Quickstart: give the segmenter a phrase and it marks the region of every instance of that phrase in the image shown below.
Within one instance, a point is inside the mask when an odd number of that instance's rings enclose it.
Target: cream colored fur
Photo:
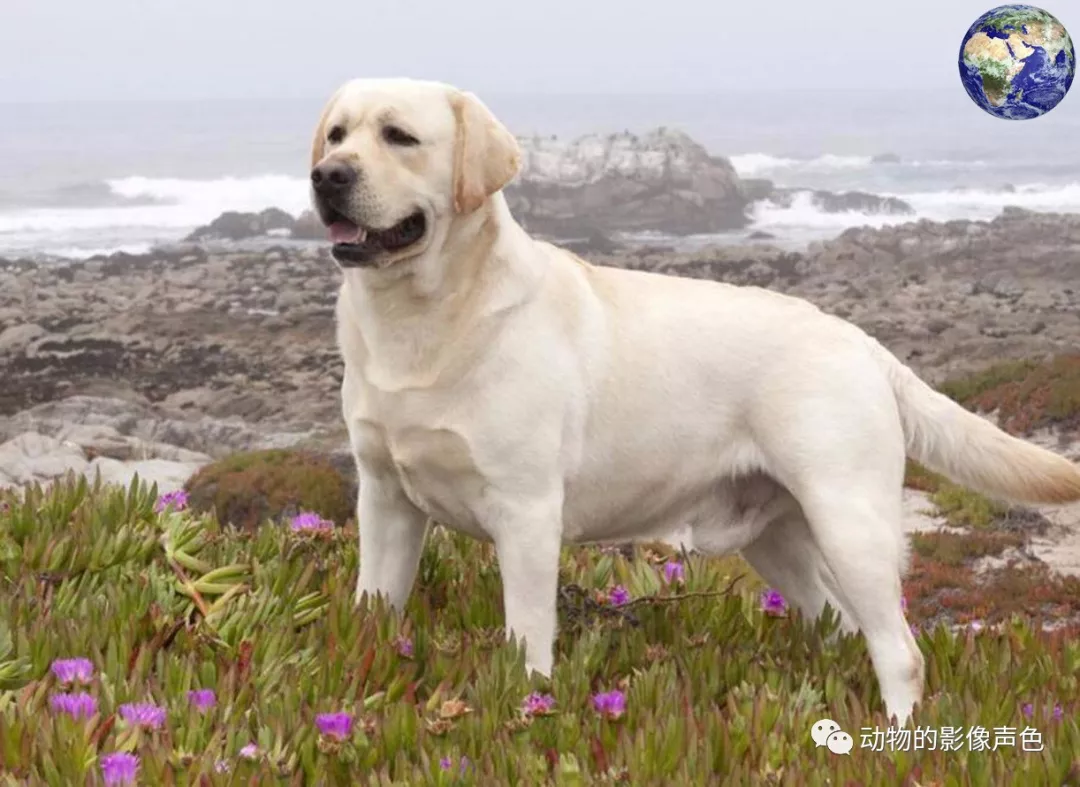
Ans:
[[[593,266],[554,246],[531,239],[513,219],[499,190],[516,172],[519,153],[513,138],[476,97],[438,83],[357,80],[337,91],[319,124],[313,160],[342,156],[360,170],[353,221],[383,227],[421,207],[431,224],[424,242],[371,268],[345,270],[337,308],[339,345],[344,359],[343,410],[362,481],[358,511],[361,557],[357,596],[380,593],[399,609],[409,596],[430,519],[494,544],[501,567],[508,630],[525,641],[528,667],[548,676],[553,670],[559,545],[658,536],[689,523],[695,547],[712,554],[740,551],[762,576],[808,615],[819,615],[827,602],[840,611],[846,628],[864,632],[888,712],[904,723],[922,694],[924,661],[901,611],[901,487],[907,455],[983,491],[1019,500],[1056,502],[1080,499],[1080,472],[1065,459],[1007,435],[938,394],[860,329],[799,299],[751,288]],[[395,149],[380,140],[379,127],[390,117],[422,141],[418,149]],[[345,140],[328,148],[326,128],[343,125]]]

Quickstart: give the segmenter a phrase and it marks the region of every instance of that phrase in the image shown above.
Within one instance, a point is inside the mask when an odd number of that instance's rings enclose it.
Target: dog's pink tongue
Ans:
[[[362,241],[364,233],[359,227],[351,222],[345,221],[338,221],[329,226],[331,241],[334,243],[356,244]]]

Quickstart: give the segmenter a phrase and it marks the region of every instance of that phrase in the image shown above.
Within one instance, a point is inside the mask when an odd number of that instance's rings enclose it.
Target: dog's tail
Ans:
[[[1080,469],[1067,459],[1026,441],[1010,436],[986,420],[933,389],[883,347],[875,342],[875,348],[892,385],[901,416],[908,456],[961,484],[988,495],[1016,502],[1037,503],[1062,503],[1080,500]]]

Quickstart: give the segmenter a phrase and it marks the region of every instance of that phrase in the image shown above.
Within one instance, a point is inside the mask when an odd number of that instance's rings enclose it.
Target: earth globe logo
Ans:
[[[959,58],[960,76],[966,92],[981,109],[998,118],[1020,120],[1041,117],[1059,104],[1071,87],[1075,71],[1075,55],[1071,38],[1062,23],[1045,10],[1029,5],[1004,5],[986,12],[973,23],[963,38]]]

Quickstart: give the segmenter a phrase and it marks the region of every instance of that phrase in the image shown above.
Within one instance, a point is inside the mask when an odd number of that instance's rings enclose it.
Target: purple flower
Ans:
[[[775,616],[781,616],[786,612],[787,604],[782,594],[775,590],[770,588],[762,592],[760,602],[762,610],[767,614]]]
[[[229,772],[231,768],[229,762],[226,760],[220,760],[215,763],[214,768],[215,772],[222,774]]]
[[[290,526],[294,532],[321,531],[333,528],[333,522],[323,519],[319,514],[312,512],[302,512],[292,518]]]
[[[75,694],[60,693],[53,695],[50,699],[50,705],[55,712],[68,714],[75,719],[84,718],[89,719],[97,713],[97,700],[86,692]]]
[[[321,734],[341,740],[348,738],[352,733],[353,718],[351,714],[343,712],[318,714],[315,720]]]
[[[529,694],[524,700],[523,705],[524,713],[529,716],[538,715],[546,715],[552,713],[555,703],[555,698],[549,694],[534,693]]]
[[[628,590],[622,585],[617,585],[608,592],[608,600],[611,605],[616,606],[621,606],[627,604],[630,600],[630,595]]]
[[[668,561],[664,564],[663,571],[665,580],[668,584],[672,584],[676,582],[683,583],[685,576],[685,572],[683,564],[678,561]]]
[[[448,756],[443,756],[439,762],[440,768],[444,771],[449,771],[453,766],[453,762],[452,758]],[[466,756],[462,756],[459,761],[459,770],[461,774],[465,774],[469,765],[469,761]]]
[[[1024,716],[1030,719],[1034,714],[1034,707],[1032,703],[1025,703],[1021,709]],[[1055,720],[1062,720],[1064,713],[1060,705],[1055,703],[1052,712],[1052,718]]]
[[[616,719],[623,715],[625,711],[626,702],[626,698],[624,693],[618,690],[614,690],[609,692],[596,694],[591,698],[596,711],[601,714]]]
[[[54,659],[50,669],[61,684],[68,684],[76,682],[86,684],[90,683],[94,670],[93,664],[88,658]]]
[[[124,752],[117,752],[100,757],[100,762],[105,785],[127,785],[134,784],[139,764],[139,759],[136,755]]]
[[[409,638],[399,634],[394,641],[394,646],[398,654],[406,658],[411,658],[414,653],[414,648],[413,641]]]
[[[163,494],[158,499],[155,505],[155,512],[160,513],[169,508],[175,511],[181,511],[186,509],[188,504],[188,496],[185,490],[180,489],[175,491]]]
[[[133,726],[140,726],[152,729],[158,729],[164,725],[167,716],[165,708],[149,703],[132,703],[119,706],[119,712],[124,721]]]
[[[239,755],[249,760],[253,760],[257,758],[258,754],[258,749],[255,743],[248,743],[239,750]]]
[[[215,692],[211,689],[190,690],[187,694],[190,704],[201,712],[207,711],[216,705],[216,697]]]

